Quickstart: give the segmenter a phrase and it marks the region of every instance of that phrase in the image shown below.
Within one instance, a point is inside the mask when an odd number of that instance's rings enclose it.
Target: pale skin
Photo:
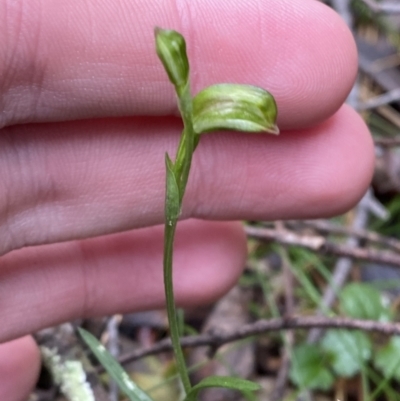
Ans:
[[[219,0],[165,1],[123,0],[117,1],[72,0],[60,2],[41,0],[34,2],[0,0],[0,89],[1,93],[0,134],[0,300],[2,321],[0,333],[0,400],[24,401],[35,382],[39,366],[38,352],[29,333],[70,319],[162,307],[164,299],[162,281],[162,226],[164,187],[164,152],[173,153],[181,130],[173,90],[154,51],[153,26],[179,30],[187,39],[194,93],[212,83],[227,82],[255,84],[272,92],[278,101],[280,138],[227,132],[205,136],[196,152],[176,244],[175,276],[177,301],[183,306],[210,302],[223,294],[235,283],[243,267],[246,247],[242,226],[234,220],[323,217],[341,213],[353,206],[367,189],[373,170],[373,146],[368,130],[361,118],[343,103],[353,83],[357,68],[356,50],[350,33],[336,14],[316,0]]]

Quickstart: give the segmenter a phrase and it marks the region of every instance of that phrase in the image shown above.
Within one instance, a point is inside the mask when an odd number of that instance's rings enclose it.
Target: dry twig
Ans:
[[[375,145],[386,147],[395,147],[400,146],[400,138],[398,137],[395,137],[391,138],[374,138]]]
[[[380,107],[400,100],[400,89],[397,88],[387,92],[381,95],[378,95],[372,98],[367,100],[364,102],[357,105],[357,110],[362,111],[368,110]]]
[[[283,245],[292,246],[299,246],[317,252],[330,255],[348,257],[348,258],[391,265],[396,267],[400,267],[400,255],[390,251],[383,251],[358,247],[354,247],[343,244],[333,243],[322,236],[312,235],[300,235],[292,231],[279,232],[273,229],[254,227],[249,226],[244,229],[248,236],[262,240],[275,241]]]
[[[383,236],[375,232],[363,229],[356,229],[336,224],[328,220],[324,220],[311,220],[293,221],[289,221],[285,223],[287,226],[295,228],[303,225],[314,229],[320,232],[329,234],[351,236],[359,239],[365,241],[383,246],[388,247],[400,252],[400,241],[394,238]],[[399,143],[400,146],[400,140]]]
[[[267,333],[273,331],[283,330],[320,328],[325,329],[331,328],[344,329],[362,330],[370,332],[378,332],[387,335],[400,335],[400,323],[393,323],[364,320],[358,320],[344,317],[330,318],[315,316],[298,316],[294,317],[279,318],[267,320],[259,320],[253,323],[244,325],[234,330],[230,331],[213,332],[181,338],[181,346],[187,348],[203,346],[210,346],[216,348],[228,343],[253,336]],[[135,350],[120,357],[119,362],[126,363],[142,358],[146,356],[153,355],[173,350],[169,339],[165,339],[146,349]]]
[[[400,5],[393,2],[385,1],[379,3],[374,0],[362,0],[362,2],[368,6],[373,12],[378,13],[388,13],[386,14],[400,13]]]

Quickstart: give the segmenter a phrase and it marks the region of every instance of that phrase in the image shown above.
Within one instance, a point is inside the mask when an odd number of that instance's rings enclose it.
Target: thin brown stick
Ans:
[[[357,105],[357,110],[360,111],[364,111],[380,107],[400,100],[400,89],[394,89],[392,90],[387,92],[381,95],[378,95],[372,98],[367,100],[364,102]]]
[[[298,227],[302,225],[312,228],[323,233],[348,236],[354,237],[372,243],[388,247],[400,252],[400,241],[394,238],[383,236],[375,232],[367,230],[361,229],[356,229],[340,225],[333,223],[328,220],[312,220],[290,221],[284,223],[288,226],[294,228]],[[400,146],[400,140],[399,143]]]
[[[329,328],[361,330],[371,332],[377,332],[388,335],[400,335],[400,323],[393,323],[353,319],[341,317],[334,318],[330,318],[315,316],[301,316],[295,317],[278,318],[267,320],[259,320],[256,322],[242,326],[230,332],[216,332],[184,337],[181,338],[181,346],[187,348],[203,346],[219,347],[225,344],[253,336],[267,333],[273,331],[294,329]],[[157,343],[150,348],[137,350],[127,353],[119,358],[120,363],[127,363],[142,358],[146,356],[153,355],[173,350],[169,339],[165,339]]]
[[[374,138],[374,143],[377,145],[385,147],[395,147],[400,146],[400,138],[398,137],[394,137],[392,138]]]
[[[271,229],[247,226],[245,230],[248,236],[262,240],[275,241],[283,245],[297,246],[312,250],[316,252],[337,256],[342,256],[365,261],[388,264],[396,267],[400,267],[400,255],[396,253],[388,251],[383,251],[372,249],[367,249],[359,247],[353,247],[343,244],[332,243],[322,236],[310,235],[300,235],[292,231],[287,231],[283,232]]]
[[[364,4],[366,4],[373,12],[378,13],[400,13],[400,5],[393,2],[384,1],[384,2],[379,3],[374,0],[362,0]]]

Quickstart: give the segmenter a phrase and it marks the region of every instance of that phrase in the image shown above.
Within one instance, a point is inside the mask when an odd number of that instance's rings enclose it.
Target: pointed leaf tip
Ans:
[[[260,385],[251,381],[235,377],[223,376],[210,376],[205,378],[193,387],[187,395],[184,401],[196,401],[198,398],[199,391],[209,388],[225,388],[238,391],[246,394],[257,391],[261,389]]]

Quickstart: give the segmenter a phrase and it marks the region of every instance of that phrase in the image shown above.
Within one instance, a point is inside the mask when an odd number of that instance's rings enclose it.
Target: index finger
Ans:
[[[272,92],[278,101],[279,113],[279,124],[282,129],[299,128],[317,123],[334,113],[345,99],[356,75],[356,51],[351,34],[337,15],[329,8],[314,0],[250,0],[245,2],[222,0],[163,1],[123,0],[116,2],[88,0],[84,2],[77,0],[58,2],[43,0],[32,2],[3,0],[0,5],[0,43],[4,44],[0,50],[1,126],[25,122],[60,121],[112,116],[153,115],[168,115],[176,112],[176,103],[173,91],[154,51],[153,26],[159,26],[179,30],[187,39],[192,72],[191,76],[194,92],[212,83],[223,82],[245,83],[260,86]]]

